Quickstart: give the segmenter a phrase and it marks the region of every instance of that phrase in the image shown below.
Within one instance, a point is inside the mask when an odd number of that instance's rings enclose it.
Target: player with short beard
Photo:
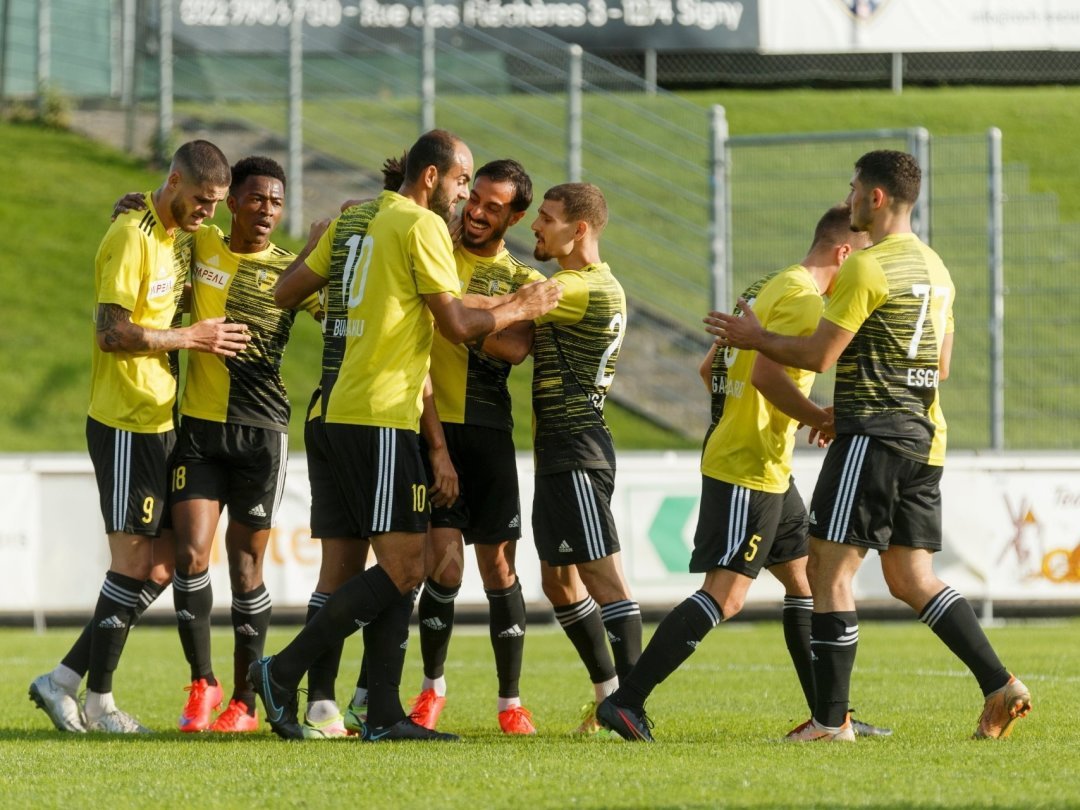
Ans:
[[[454,623],[454,603],[463,580],[463,544],[472,544],[489,604],[489,630],[498,676],[497,722],[505,734],[535,734],[530,712],[521,705],[519,687],[526,626],[525,604],[515,566],[516,545],[522,533],[510,397],[506,382],[512,364],[521,363],[532,349],[532,322],[522,322],[472,345],[453,344],[436,332],[432,347],[431,373],[436,405],[448,449],[459,478],[460,496],[448,507],[433,506],[427,549],[427,577],[417,608],[424,678],[410,715],[415,722],[433,730],[446,701],[445,664]],[[541,273],[513,257],[504,246],[504,233],[524,216],[532,200],[532,183],[520,163],[508,159],[492,161],[479,169],[461,218],[461,243],[454,251],[460,283],[468,302],[480,304],[476,298],[513,293],[524,284],[545,279]]]

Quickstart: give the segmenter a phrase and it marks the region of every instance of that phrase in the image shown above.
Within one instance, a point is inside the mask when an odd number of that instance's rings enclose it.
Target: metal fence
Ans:
[[[350,29],[342,50],[305,53],[296,28],[270,43],[247,31],[240,56],[173,40],[158,13],[168,2],[41,0],[37,3],[5,1],[2,90],[32,96],[40,80],[73,98],[122,101],[131,122],[140,108],[158,114],[157,148],[165,148],[175,126],[207,128],[221,139],[237,134],[229,154],[256,151],[287,157],[294,231],[310,216],[327,214],[298,190],[327,192],[333,202],[378,188],[378,168],[386,156],[398,154],[424,129],[437,124],[458,133],[472,146],[478,163],[507,155],[523,160],[539,190],[574,177],[602,186],[613,210],[603,252],[627,287],[634,319],[613,397],[688,436],[699,436],[706,415],[690,355],[703,349],[700,316],[713,302],[725,303],[755,277],[803,257],[820,212],[844,197],[852,163],[864,151],[885,145],[918,153],[927,179],[919,229],[952,269],[959,288],[953,377],[942,390],[952,446],[972,448],[1079,448],[1080,349],[1064,336],[1074,331],[1080,288],[1068,282],[1077,269],[1080,226],[1060,224],[1053,195],[1031,193],[1023,166],[1008,166],[996,173],[985,136],[927,138],[909,133],[848,133],[790,138],[722,138],[710,128],[709,114],[632,73],[538,32],[526,49],[474,28],[378,32]],[[823,376],[815,394],[826,400],[832,383]],[[1001,202],[996,221],[991,199]]]

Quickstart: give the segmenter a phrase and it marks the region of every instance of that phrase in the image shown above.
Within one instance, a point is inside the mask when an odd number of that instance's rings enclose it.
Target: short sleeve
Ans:
[[[305,257],[304,264],[314,273],[324,279],[329,279],[332,247],[336,234],[336,229],[341,218],[340,216],[333,219],[318,241],[314,249]],[[303,308],[307,309],[306,302]]]
[[[556,307],[546,314],[535,320],[537,326],[548,323],[563,324],[574,324],[582,320],[588,306],[590,294],[588,285],[582,276],[574,271],[559,271],[552,276],[552,280],[557,281],[563,288],[562,295]]]
[[[457,266],[453,254],[453,244],[445,224],[436,214],[419,219],[410,232],[408,245],[417,291],[421,295],[434,294],[448,292],[457,298],[461,298],[461,285],[457,272]]]
[[[144,279],[147,274],[147,260],[148,254],[145,239],[139,229],[132,227],[112,228],[106,235],[100,254],[97,304],[115,304],[131,312],[135,311]]]

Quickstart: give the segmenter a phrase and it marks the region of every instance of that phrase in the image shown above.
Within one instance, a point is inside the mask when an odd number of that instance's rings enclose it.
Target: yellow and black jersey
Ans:
[[[852,254],[841,268],[823,317],[840,327],[856,334],[838,359],[834,400],[837,433],[870,435],[908,457],[940,467],[944,462],[947,429],[938,398],[940,352],[945,335],[954,330],[953,307],[955,288],[948,271],[936,253],[911,233],[893,234],[871,247]]]
[[[294,254],[273,244],[258,253],[242,254],[231,252],[227,238],[215,226],[204,226],[196,233],[192,279],[191,322],[224,316],[228,321],[247,324],[251,340],[247,347],[235,357],[227,358],[203,352],[190,352],[180,411],[183,415],[220,423],[237,424],[283,431],[288,429],[290,407],[285,388],[279,372],[281,361],[296,315],[296,311],[280,309],[274,302],[273,290],[279,276],[295,258]],[[315,316],[320,310],[317,296],[313,295],[300,306]]]
[[[345,272],[341,286],[347,297],[348,311],[345,329],[346,345],[338,377],[326,401],[325,422],[408,429],[418,432],[424,380],[428,372],[433,332],[433,319],[422,296],[446,292],[460,297],[452,243],[445,221],[435,213],[392,191],[380,194],[380,209],[369,225],[355,264]]]
[[[95,319],[98,304],[114,304],[130,312],[132,323],[148,329],[167,329],[174,326],[188,271],[187,266],[176,259],[184,254],[163,225],[154,208],[151,192],[144,195],[147,210],[122,213],[111,225],[99,246],[95,259]],[[161,433],[172,429],[177,380],[166,353],[138,355],[121,352],[102,352],[93,341],[89,415],[95,420],[111,427],[138,433]]]
[[[761,492],[782,493],[788,489],[797,423],[770,403],[752,384],[751,379],[758,352],[729,348],[715,352],[712,368],[711,383],[714,422],[707,435],[701,466],[702,475]],[[823,310],[823,301],[814,279],[802,265],[794,265],[763,278],[751,285],[742,295],[750,304],[765,328],[778,334],[799,336],[813,334]],[[787,372],[805,396],[809,394],[815,375],[810,371],[788,368]]]
[[[535,468],[538,475],[576,469],[615,469],[615,455],[611,436],[603,416],[603,406],[614,377],[615,367],[626,326],[626,309],[624,291],[604,262],[575,270],[563,270],[552,276],[563,285],[563,294],[556,308],[535,322],[533,391]]]
[[[328,280],[322,294],[324,304],[322,370],[321,385],[323,400],[328,396],[338,375],[345,349],[348,314],[348,299],[343,290],[343,277],[355,270],[360,254],[360,248],[370,222],[377,212],[383,197],[352,206],[332,221],[312,252],[304,260],[310,270]],[[314,415],[321,415],[321,406],[313,408]]]
[[[479,349],[449,342],[436,331],[432,346],[430,371],[438,413],[442,422],[480,426],[509,431],[513,429],[510,395],[506,383],[512,364],[486,354]],[[544,276],[537,270],[519,261],[505,250],[490,258],[479,257],[460,247],[455,252],[458,276],[464,293],[490,296],[505,295],[513,292],[526,283],[544,280]]]

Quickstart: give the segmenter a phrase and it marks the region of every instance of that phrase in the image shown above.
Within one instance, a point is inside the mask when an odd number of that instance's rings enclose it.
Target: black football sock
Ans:
[[[449,646],[454,623],[455,603],[460,587],[451,587],[443,586],[429,578],[425,582],[417,607],[419,626],[419,636],[424,675],[431,680],[443,676]]]
[[[613,702],[630,707],[640,709],[655,687],[664,680],[692,655],[699,643],[722,619],[721,610],[711,595],[704,591],[698,591],[676,606],[662,621],[635,666],[625,677],[620,674],[620,686],[612,696]]]
[[[122,653],[134,615],[143,581],[108,570],[101,589],[92,620],[88,683],[89,690],[101,694],[111,693],[112,689],[112,678]]]
[[[814,708],[815,698],[814,676],[810,640],[811,635],[812,597],[789,596],[785,595],[783,604],[782,621],[785,642],[808,706],[812,714]]]
[[[80,635],[69,651],[62,660],[61,664],[80,675],[85,676],[89,668],[90,660],[91,638],[93,624],[91,620],[84,627]],[[132,617],[132,625],[136,624],[143,613],[156,599],[163,591],[165,587],[151,580],[146,580],[140,592]]]
[[[634,666],[641,654],[642,648],[642,623],[640,609],[638,602],[629,599],[601,605],[601,617],[611,647],[617,675],[621,681]]]
[[[836,728],[844,724],[849,707],[850,679],[856,655],[858,639],[858,622],[856,610],[825,613],[813,612],[811,622],[811,647],[814,659],[815,701],[814,718],[820,724]]]
[[[248,682],[248,671],[251,664],[263,657],[266,635],[271,622],[272,600],[264,584],[248,592],[240,594],[233,593],[231,616],[234,635],[234,687],[232,699],[242,702],[247,706],[249,714],[255,714],[255,694]]]
[[[183,650],[190,669],[191,681],[205,679],[210,686],[217,683],[213,671],[211,653],[211,613],[213,605],[213,593],[208,569],[201,572],[181,572],[178,568],[174,574],[173,591],[178,630]]]
[[[519,698],[519,683],[522,665],[526,626],[526,614],[521,584],[516,578],[514,585],[507,589],[485,590],[489,606],[489,634],[495,658],[498,682],[498,697],[503,698]]]
[[[332,645],[312,663],[307,672],[308,684],[308,703],[324,700],[336,700],[335,689],[344,643],[344,639]],[[313,592],[309,600],[305,624],[309,623],[329,598],[329,593]]]
[[[554,612],[557,619],[576,649],[589,674],[592,684],[598,684],[610,680],[616,676],[615,668],[607,642],[604,627],[598,607],[592,597],[587,597],[582,601],[568,605],[555,607]]]
[[[383,611],[377,619],[364,628],[365,659],[368,665],[369,690],[368,695],[368,725],[376,728],[392,725],[406,717],[400,701],[400,683],[408,642],[409,621],[413,607],[413,593],[400,596]]]
[[[289,644],[275,656],[271,669],[275,682],[288,689],[296,688],[310,664],[334,645],[341,642],[358,629],[365,627],[400,596],[397,586],[380,565],[375,565],[350,579],[331,595],[324,606]]]
[[[951,587],[946,587],[929,601],[919,615],[919,620],[927,624],[955,655],[966,665],[976,678],[985,697],[1007,684],[1009,675],[982,629],[969,602]]]

